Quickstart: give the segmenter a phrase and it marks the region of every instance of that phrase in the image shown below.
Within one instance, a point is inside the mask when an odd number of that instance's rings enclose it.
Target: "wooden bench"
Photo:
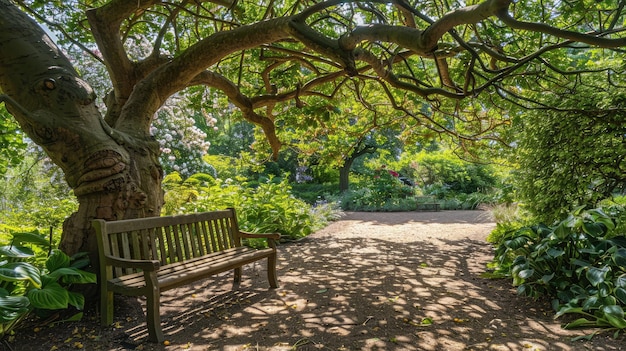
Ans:
[[[440,211],[440,204],[436,202],[435,203],[435,198],[431,196],[417,196],[416,199],[416,210],[419,211]]]
[[[279,233],[263,234],[254,234],[239,230],[235,210],[231,208],[226,210],[173,216],[111,221],[98,219],[91,221],[97,233],[100,269],[100,286],[101,300],[100,304],[101,324],[105,326],[112,324],[114,311],[113,300],[114,293],[132,296],[145,296],[147,300],[147,324],[150,341],[163,342],[164,336],[161,328],[160,309],[160,292],[187,284],[229,270],[234,270],[235,283],[240,282],[243,265],[267,258],[267,273],[270,287],[274,288],[278,287],[276,271],[277,256],[276,242],[280,237]],[[246,238],[266,238],[269,248],[255,249],[243,245],[242,240]]]

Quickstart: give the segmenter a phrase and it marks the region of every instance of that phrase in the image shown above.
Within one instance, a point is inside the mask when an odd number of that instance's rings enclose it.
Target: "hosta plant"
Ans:
[[[42,267],[38,263],[35,251],[27,245],[34,245],[40,247],[48,245],[48,241],[45,237],[32,233],[14,234],[10,245],[0,246],[0,339],[10,332],[33,311],[42,311],[66,309],[71,306],[81,310],[84,305],[84,297],[79,293],[71,291],[70,287],[75,284],[96,283],[96,275],[82,270],[88,263],[87,255],[79,255],[71,258],[61,251],[56,249],[51,249]]]
[[[534,297],[546,296],[552,300],[556,313],[555,317],[573,314],[580,318],[566,324],[564,328],[591,327],[598,327],[605,331],[612,330],[618,333],[626,328],[624,309],[626,305],[626,237],[621,233],[616,233],[615,229],[619,215],[609,215],[601,209],[584,210],[581,208],[574,211],[564,220],[552,226],[540,224],[507,232],[496,251],[495,262],[498,268],[497,272],[511,277],[518,293]]]

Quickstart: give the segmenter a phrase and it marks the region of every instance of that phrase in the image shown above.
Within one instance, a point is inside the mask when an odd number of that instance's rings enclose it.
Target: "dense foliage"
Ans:
[[[255,187],[249,187],[245,181],[230,179],[216,179],[206,174],[196,174],[186,179],[181,178],[178,173],[171,173],[164,181],[167,203],[164,209],[164,215],[214,210],[232,207],[236,209],[240,226],[243,230],[254,232],[278,232],[283,236],[282,240],[295,240],[301,238],[326,225],[328,221],[334,219],[338,214],[331,204],[320,206],[314,208],[305,202],[293,196],[288,183],[286,179],[276,182],[271,178]]]
[[[50,230],[54,232],[53,241],[55,247],[59,243],[63,222],[78,206],[77,202],[71,191],[63,179],[59,169],[50,163],[39,151],[30,149],[30,154],[22,162],[11,168],[0,179],[0,238],[9,236],[14,232],[42,231],[46,233]]]
[[[613,206],[605,209],[584,210],[580,208],[569,214],[567,218],[551,226],[541,224],[519,227],[506,231],[497,239],[494,263],[496,273],[510,277],[517,288],[518,293],[536,298],[543,297],[552,299],[557,317],[570,314],[580,317],[566,324],[565,328],[600,327],[605,331],[609,330],[622,331],[626,328],[626,321],[624,311],[626,307],[626,236],[615,228],[622,228],[626,215],[622,206]]]
[[[5,174],[9,168],[14,166],[20,163],[24,155],[26,144],[23,139],[23,134],[19,131],[19,127],[5,109],[0,109],[0,175]]]
[[[85,303],[83,295],[71,289],[76,284],[97,283],[95,274],[81,270],[89,265],[89,261],[85,254],[70,257],[59,250],[51,248],[51,239],[35,233],[14,233],[9,241],[0,246],[0,339],[12,331],[27,317],[34,312],[43,317],[47,316],[54,310],[64,310],[71,306],[81,311]],[[69,318],[73,320],[83,317],[80,312]]]
[[[556,89],[553,93],[542,95],[546,101],[560,102],[561,110],[540,110],[530,111],[524,115],[516,129],[518,143],[514,149],[512,158],[517,165],[515,173],[515,182],[518,200],[524,202],[524,208],[539,221],[550,223],[566,216],[569,211],[578,206],[596,207],[600,201],[611,197],[615,192],[623,191],[626,184],[626,115],[623,111],[626,101],[624,95],[613,91],[589,90],[580,87],[577,94]],[[597,79],[604,79],[598,75]]]

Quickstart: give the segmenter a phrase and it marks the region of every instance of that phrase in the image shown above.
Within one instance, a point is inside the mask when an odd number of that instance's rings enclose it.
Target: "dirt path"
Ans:
[[[268,289],[263,264],[255,264],[244,270],[244,281],[237,290],[232,290],[231,273],[165,293],[163,299],[164,327],[169,346],[146,343],[145,322],[140,304],[135,300],[119,299],[116,326],[100,329],[92,312],[79,324],[63,324],[37,332],[27,329],[11,344],[15,350],[83,349],[88,350],[301,350],[499,350],[626,350],[626,342],[623,336],[617,340],[601,335],[588,342],[572,342],[571,338],[585,332],[563,330],[547,304],[517,296],[508,281],[484,279],[481,275],[492,256],[492,248],[484,240],[495,225],[486,211],[444,211],[411,213],[351,213],[324,229],[298,242],[280,246],[279,279],[281,287],[275,290]]]

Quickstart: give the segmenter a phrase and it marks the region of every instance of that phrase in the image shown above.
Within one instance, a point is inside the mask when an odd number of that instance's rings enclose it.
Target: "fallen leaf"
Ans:
[[[428,317],[426,317],[422,319],[420,325],[425,326],[432,325],[433,323],[433,322],[432,318]]]

